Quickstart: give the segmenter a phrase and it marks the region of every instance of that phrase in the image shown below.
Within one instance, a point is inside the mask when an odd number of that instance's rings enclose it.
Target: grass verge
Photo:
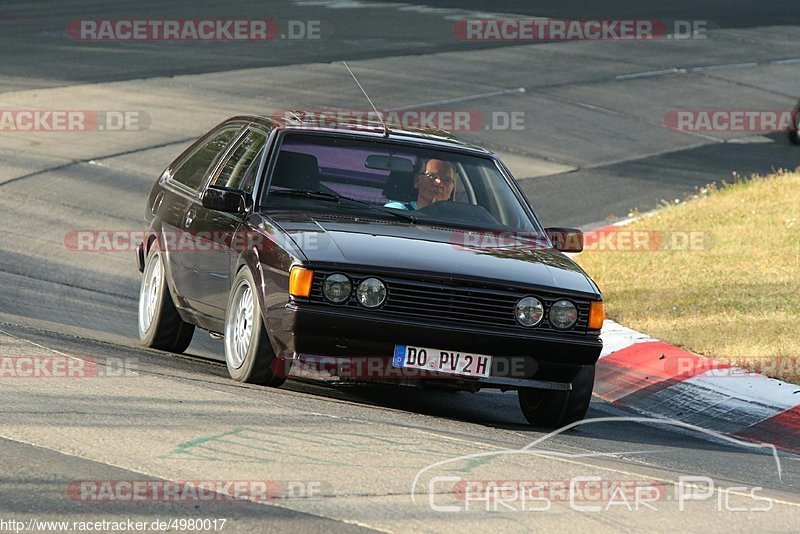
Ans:
[[[587,249],[575,259],[595,280],[603,291],[608,316],[624,325],[699,354],[738,365],[771,376],[800,384],[800,171],[792,172],[781,172],[765,177],[757,177],[720,187],[709,186],[685,203],[666,206],[620,229],[613,235],[587,236]]]

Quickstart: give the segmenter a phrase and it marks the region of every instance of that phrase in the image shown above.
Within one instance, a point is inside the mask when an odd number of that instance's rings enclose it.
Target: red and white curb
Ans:
[[[601,336],[605,345],[596,369],[595,395],[614,404],[631,408],[646,415],[676,420],[750,441],[773,444],[778,448],[800,454],[800,385],[791,384],[692,353],[606,319]],[[585,233],[585,243],[592,243],[641,217],[628,219]]]
[[[614,404],[628,407],[647,415],[676,420],[750,441],[770,443],[783,450],[800,453],[800,386],[788,383],[701,356],[652,338],[606,319],[601,336],[604,342],[604,348],[596,369],[595,396]]]

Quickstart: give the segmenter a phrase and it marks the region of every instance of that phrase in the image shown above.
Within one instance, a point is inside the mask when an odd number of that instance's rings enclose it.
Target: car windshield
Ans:
[[[313,211],[360,213],[358,216],[391,217],[419,224],[448,226],[471,229],[513,231],[537,237],[542,236],[539,227],[523,206],[492,159],[465,154],[415,147],[383,140],[365,141],[348,138],[309,134],[288,134],[282,142],[276,163],[262,197],[261,205],[266,209],[299,209]]]

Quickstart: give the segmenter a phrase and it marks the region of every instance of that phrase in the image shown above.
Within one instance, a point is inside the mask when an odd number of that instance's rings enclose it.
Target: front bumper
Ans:
[[[373,319],[350,311],[316,307],[312,304],[290,303],[284,309],[285,315],[270,332],[280,354],[301,359],[306,355],[346,359],[371,358],[384,360],[389,369],[396,344],[431,347],[448,350],[491,355],[493,359],[491,376],[485,379],[463,379],[472,383],[513,387],[542,387],[562,390],[582,366],[596,364],[602,349],[602,342],[598,335],[546,334],[511,332],[499,329],[427,324],[394,318]],[[543,383],[538,385],[530,383],[532,379]]]

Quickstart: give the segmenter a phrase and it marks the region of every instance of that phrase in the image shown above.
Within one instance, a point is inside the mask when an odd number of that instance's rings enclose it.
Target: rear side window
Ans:
[[[214,166],[224,150],[231,141],[240,130],[240,126],[223,129],[194,152],[189,158],[185,160],[173,174],[172,179],[195,190],[200,189],[209,170]]]
[[[214,181],[214,185],[243,190],[248,193],[252,192],[262,152],[267,140],[266,134],[251,130],[239,144],[225,163],[217,177]]]

